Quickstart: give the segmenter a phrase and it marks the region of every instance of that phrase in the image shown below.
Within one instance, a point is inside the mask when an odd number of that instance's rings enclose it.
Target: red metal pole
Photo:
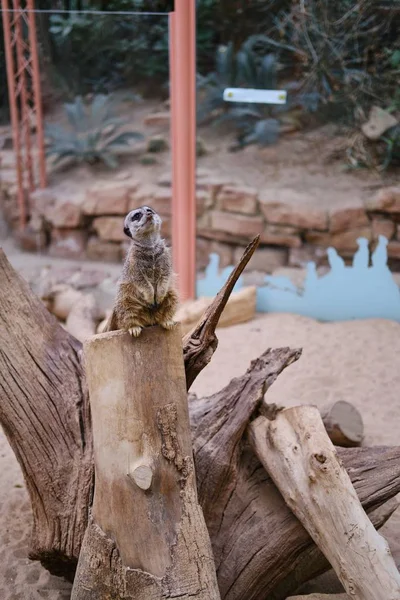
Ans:
[[[171,115],[173,189],[172,208],[172,235],[174,268],[178,275],[179,289],[181,300],[193,299],[195,295],[196,261],[195,253],[196,243],[196,183],[195,179],[196,163],[196,51],[195,0],[175,0],[175,12],[170,14],[170,65]]]
[[[29,111],[26,74],[26,69],[29,59],[27,61],[24,55],[23,29],[21,23],[23,16],[23,12],[19,4],[18,0],[13,0],[13,4],[15,13],[15,35],[16,45],[17,67],[17,83],[19,90],[21,125],[21,130],[24,129],[25,144],[24,151],[25,157],[21,156],[23,164],[24,175],[27,171],[29,191],[32,192],[34,189],[34,177],[32,165],[31,146],[31,127]]]
[[[39,181],[42,188],[46,187],[46,169],[44,143],[44,130],[42,108],[42,102],[40,76],[40,69],[37,45],[36,25],[34,9],[34,0],[27,0],[28,19],[29,41],[32,64],[32,81],[34,96],[34,104],[36,112],[36,131],[38,151],[39,169]]]
[[[14,152],[16,157],[16,167],[18,194],[19,216],[20,227],[23,229],[26,223],[26,213],[21,156],[20,133],[19,119],[16,94],[14,69],[13,48],[11,30],[10,14],[15,14],[9,12],[9,5],[8,0],[2,0],[3,15],[3,24],[5,48],[8,87],[10,111]]]

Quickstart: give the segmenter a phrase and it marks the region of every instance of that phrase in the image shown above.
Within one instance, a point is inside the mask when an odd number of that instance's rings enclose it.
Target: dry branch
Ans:
[[[206,367],[218,345],[218,340],[215,334],[215,330],[220,317],[237,281],[259,244],[260,236],[257,236],[247,247],[243,255],[238,264],[232,272],[224,286],[223,286],[194,329],[183,338],[184,357],[187,385],[188,391],[200,372]]]

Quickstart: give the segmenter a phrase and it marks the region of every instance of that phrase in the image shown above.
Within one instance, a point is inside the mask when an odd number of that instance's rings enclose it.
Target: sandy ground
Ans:
[[[363,414],[366,431],[366,444],[399,444],[400,407],[398,392],[400,385],[400,372],[397,359],[400,354],[400,325],[392,322],[380,320],[330,324],[321,324],[303,317],[273,314],[260,316],[248,324],[219,330],[219,346],[211,363],[203,372],[193,386],[193,391],[201,395],[208,395],[216,391],[246,369],[250,361],[269,347],[288,346],[303,348],[303,354],[299,361],[287,369],[267,393],[268,400],[282,404],[313,403],[319,406],[332,399],[351,400]],[[18,464],[4,436],[0,432],[0,600],[67,600],[70,596],[70,585],[58,578],[51,576],[37,564],[27,559],[31,522],[31,513],[29,500]],[[25,273],[30,269],[49,262],[49,258],[25,255],[17,251],[10,240],[1,242],[15,268]],[[400,511],[396,512],[382,531],[388,539],[396,560],[400,563]],[[69,261],[56,261],[59,266]],[[323,591],[329,591],[325,582]]]

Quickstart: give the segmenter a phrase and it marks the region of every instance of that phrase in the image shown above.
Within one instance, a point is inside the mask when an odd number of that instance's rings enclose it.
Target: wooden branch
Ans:
[[[216,600],[220,599],[209,536],[197,496],[192,453],[180,327],[176,326],[173,331],[167,332],[157,327],[145,329],[138,340],[123,332],[106,333],[91,338],[85,345],[85,357],[92,412],[95,466],[95,489],[92,514],[81,552],[71,600],[98,600],[104,598],[180,599]]]
[[[33,525],[31,558],[38,559],[52,572],[72,578],[86,527],[92,487],[93,467],[92,443],[88,400],[79,356],[80,344],[66,332],[48,312],[41,301],[37,299],[23,279],[16,273],[0,249],[0,421],[21,467],[30,496],[33,510]]]
[[[351,403],[344,401],[337,401],[324,406],[321,410],[321,416],[326,430],[330,438],[334,445],[346,447],[355,447],[361,445],[364,435],[364,429],[362,417],[357,409]]]
[[[347,473],[339,461],[333,445],[327,435],[317,408],[312,406],[303,406],[283,410],[272,422],[261,416],[249,425],[249,431],[252,445],[258,457],[273,479],[288,505],[326,556],[349,595],[358,600],[373,600],[400,599],[400,577],[386,541],[377,533],[363,509]]]
[[[225,284],[206,311],[201,319],[194,329],[183,338],[183,346],[187,386],[188,391],[200,372],[206,367],[218,345],[218,340],[215,334],[215,330],[222,312],[237,281],[259,244],[260,236],[257,236],[247,247],[242,257]]]

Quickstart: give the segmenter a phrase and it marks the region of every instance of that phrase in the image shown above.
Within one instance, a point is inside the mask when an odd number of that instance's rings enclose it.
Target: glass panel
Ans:
[[[198,124],[198,158],[197,179],[207,191],[207,204],[198,231],[198,268],[205,269],[211,252],[219,255],[219,269],[236,263],[244,247],[257,233],[261,234],[261,245],[246,270],[242,283],[257,283],[268,298],[258,302],[258,309],[277,310],[289,306],[296,312],[332,319],[366,315],[365,311],[353,309],[369,285],[381,286],[376,268],[364,270],[378,261],[384,273],[387,255],[391,271],[400,271],[400,243],[393,214],[387,207],[397,202],[392,192],[377,193],[378,188],[391,185],[400,165],[400,140],[398,79],[400,60],[399,40],[400,12],[392,2],[377,4],[349,2],[264,0],[219,2],[199,0],[197,14]],[[335,311],[329,299],[327,271],[343,284],[343,310]],[[210,278],[199,286],[202,294],[213,294],[222,281],[216,278],[216,257],[210,263]],[[317,313],[302,296],[305,284],[308,297],[314,300],[321,284],[326,291],[325,308]],[[389,309],[371,301],[369,316],[389,316]],[[336,278],[340,266],[347,268],[343,272],[359,284],[350,286],[347,279]],[[273,299],[268,290],[273,283],[280,293]],[[355,268],[364,267],[362,275],[352,269],[353,257]]]
[[[134,14],[125,10],[104,12],[92,10],[71,11],[36,11],[36,19],[45,138],[47,182],[47,192],[35,192],[28,208],[29,226],[40,227],[40,234],[35,232],[33,246],[55,257],[121,262],[129,241],[123,230],[123,219],[128,211],[144,204],[152,205],[163,217],[163,234],[170,239],[171,189],[171,174],[169,104],[169,29],[167,12]],[[32,129],[31,139],[36,180],[38,182],[36,139]],[[28,42],[27,19],[22,19],[23,41]],[[33,99],[32,86],[29,82],[28,95]],[[21,140],[25,140],[25,128],[21,127]],[[27,160],[22,142],[23,161]],[[13,204],[15,214],[17,206],[15,197]],[[20,95],[17,103],[20,110]]]

